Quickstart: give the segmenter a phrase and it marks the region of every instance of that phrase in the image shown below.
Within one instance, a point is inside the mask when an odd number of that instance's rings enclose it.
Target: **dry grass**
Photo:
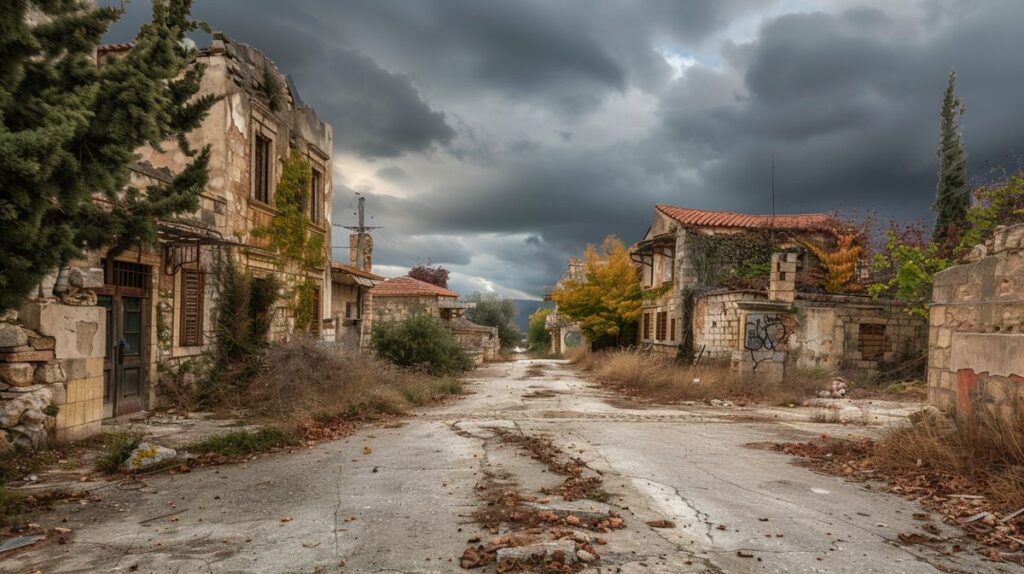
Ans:
[[[902,472],[929,473],[937,477],[947,477],[969,485],[991,499],[1016,508],[1024,507],[1024,400],[1016,398],[1003,407],[976,405],[972,411],[947,417],[928,418],[915,425],[893,429],[882,438],[874,455],[874,464],[888,474],[897,474]]]
[[[351,419],[404,413],[410,407],[428,404],[448,396],[462,394],[462,385],[458,380],[437,377],[398,368],[367,355],[354,353],[338,345],[306,338],[297,337],[287,343],[274,346],[268,351],[265,370],[247,385],[225,398],[224,407],[243,410],[284,426],[301,426],[308,423]]]
[[[731,371],[728,366],[712,364],[695,366],[685,365],[664,356],[636,350],[618,350],[599,353],[582,353],[572,357],[571,362],[582,370],[592,373],[599,381],[608,383],[630,393],[662,401],[726,399],[763,402],[778,404],[801,403],[805,398],[812,397],[823,381],[813,377],[794,376],[780,383],[770,383],[739,375]]]

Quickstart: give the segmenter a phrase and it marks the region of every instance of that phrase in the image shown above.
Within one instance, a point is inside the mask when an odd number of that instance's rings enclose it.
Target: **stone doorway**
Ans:
[[[149,266],[135,263],[115,261],[111,263],[104,262],[105,284],[98,297],[98,304],[106,309],[106,325],[103,400],[104,419],[142,411],[145,407],[147,360],[147,336],[149,329],[149,289],[151,273]]]

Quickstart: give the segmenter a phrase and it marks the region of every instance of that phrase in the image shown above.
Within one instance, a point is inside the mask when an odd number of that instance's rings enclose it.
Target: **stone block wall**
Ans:
[[[103,414],[103,358],[105,350],[105,309],[90,305],[66,305],[58,301],[45,299],[27,302],[20,313],[8,312],[0,322],[0,451],[13,447],[38,448],[45,445],[52,437],[61,440],[75,440],[99,432]]]
[[[941,408],[968,408],[976,400],[999,405],[1017,396],[1024,387],[1024,264],[1024,224],[998,229],[992,239],[972,252],[968,263],[948,269],[934,276],[932,304],[929,313],[929,334],[928,395],[930,403]]]

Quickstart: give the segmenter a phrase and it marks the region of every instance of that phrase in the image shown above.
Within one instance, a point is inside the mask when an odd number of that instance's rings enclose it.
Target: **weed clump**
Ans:
[[[277,428],[265,428],[257,430],[241,430],[211,437],[187,446],[186,450],[195,454],[215,454],[228,457],[246,456],[290,445],[295,443],[295,439],[287,433]]]
[[[144,435],[140,432],[125,430],[120,430],[106,433],[102,438],[101,452],[95,462],[95,467],[98,471],[109,474],[113,474],[120,471],[123,463],[128,459],[134,449],[142,442]]]

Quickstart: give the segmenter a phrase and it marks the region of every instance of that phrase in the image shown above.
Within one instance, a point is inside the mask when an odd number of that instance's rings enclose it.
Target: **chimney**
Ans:
[[[769,301],[792,303],[795,299],[795,283],[797,268],[798,254],[793,252],[778,252],[771,255],[771,266],[768,296]]]
[[[371,236],[367,233],[350,233],[349,258],[350,265],[364,271],[370,272],[372,269],[372,259],[373,241]]]
[[[365,232],[362,236],[362,254],[361,261],[362,265],[361,270],[368,272],[372,272],[372,262],[373,240],[371,235]]]

